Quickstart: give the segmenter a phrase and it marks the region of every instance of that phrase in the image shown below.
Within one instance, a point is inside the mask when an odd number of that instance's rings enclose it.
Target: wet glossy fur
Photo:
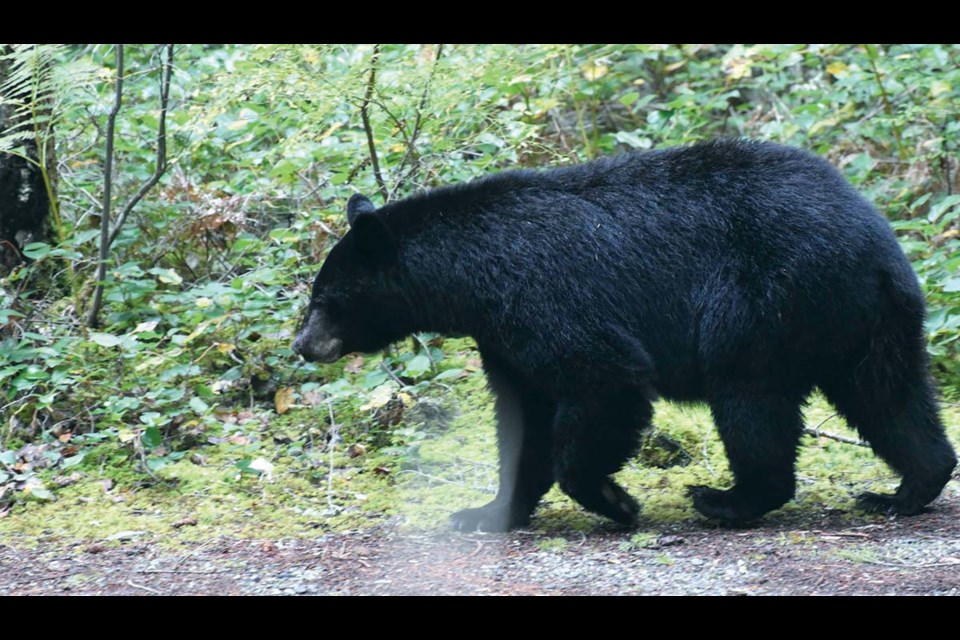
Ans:
[[[500,492],[491,504],[453,515],[457,529],[503,530],[525,524],[542,495],[554,482],[585,507],[628,525],[635,520],[639,506],[609,478],[635,451],[640,430],[650,422],[653,398],[708,402],[737,480],[731,489],[690,488],[695,507],[706,516],[731,523],[749,522],[793,497],[796,450],[802,429],[801,404],[816,386],[904,479],[895,496],[863,495],[861,505],[892,513],[915,514],[939,494],[957,461],[940,422],[927,367],[923,330],[924,302],[918,283],[886,220],[825,160],[790,147],[746,141],[721,141],[693,146],[627,154],[568,168],[506,172],[461,185],[433,190],[377,208],[360,195],[350,199],[352,229],[331,252],[316,279],[310,310],[294,347],[310,359],[331,360],[355,350],[372,351],[417,330],[474,336],[496,398],[501,461]]]

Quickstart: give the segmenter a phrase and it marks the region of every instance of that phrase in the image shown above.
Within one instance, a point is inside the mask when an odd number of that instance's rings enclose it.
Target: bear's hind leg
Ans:
[[[911,515],[919,512],[938,495],[948,481],[957,462],[956,454],[946,437],[938,412],[934,389],[928,375],[928,361],[923,323],[923,298],[908,267],[904,266],[899,273],[884,273],[875,323],[861,345],[829,371],[819,386],[828,399],[871,446],[874,452],[902,476],[902,483],[894,495],[867,493],[859,497],[859,505],[865,509],[891,514]]]
[[[653,413],[647,391],[635,388],[625,388],[615,393],[601,394],[596,397],[560,402],[554,427],[555,474],[561,489],[587,509],[610,518],[623,525],[635,525],[640,506],[630,495],[610,478],[638,449],[640,431],[649,425]]]
[[[741,526],[784,504],[795,495],[795,461],[799,439],[802,432],[801,396],[774,392],[758,393],[752,390],[738,390],[734,388],[722,390],[710,404],[714,419],[725,448],[736,485],[726,491],[703,486],[689,486],[689,494],[693,499],[695,509],[704,516],[718,520],[728,525]]]
[[[834,382],[820,385],[826,397],[871,446],[874,452],[902,476],[902,482],[894,495],[866,492],[858,497],[858,505],[865,510],[888,514],[911,515],[921,512],[925,506],[937,497],[949,479],[957,461],[954,451],[947,439],[938,415],[934,393],[922,367],[918,367],[912,380],[898,374],[899,388],[872,388],[864,385],[864,379],[838,377]]]
[[[499,365],[494,357],[484,354],[484,364],[490,386],[496,397],[497,436],[500,459],[498,493],[495,499],[482,507],[465,509],[451,515],[451,523],[454,529],[461,531],[501,532],[526,525],[540,499],[553,483],[551,429],[557,405],[528,386],[505,366]]]

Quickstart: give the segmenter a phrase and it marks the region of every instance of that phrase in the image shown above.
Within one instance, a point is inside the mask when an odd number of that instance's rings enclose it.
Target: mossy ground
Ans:
[[[209,540],[218,536],[261,538],[315,537],[327,531],[368,528],[384,521],[408,530],[445,528],[450,512],[485,503],[496,493],[497,476],[493,405],[482,373],[474,371],[426,388],[411,402],[401,422],[384,433],[363,409],[347,404],[335,417],[343,438],[334,448],[331,478],[329,449],[322,443],[329,429],[325,406],[293,408],[286,414],[235,426],[230,440],[196,448],[196,453],[158,471],[159,483],[135,469],[129,454],[107,444],[89,453],[79,469],[81,480],[58,491],[55,502],[26,501],[16,505],[0,522],[0,540],[15,545],[104,543],[120,532],[133,532],[162,544]],[[706,408],[659,402],[654,427],[680,446],[688,464],[656,469],[633,459],[617,478],[644,506],[637,545],[660,530],[700,520],[685,493],[687,484],[729,485],[730,477],[722,447]],[[808,513],[837,510],[862,520],[866,517],[853,511],[854,496],[862,490],[893,490],[898,479],[869,449],[821,437],[804,436],[799,454],[797,499],[766,517],[767,521],[787,523]],[[546,496],[530,527],[550,538],[566,533],[611,529],[611,523],[582,509],[554,487]],[[805,411],[807,424],[833,433],[855,437],[827,403],[815,396]],[[460,367],[475,355],[466,342],[452,342],[444,368]],[[242,473],[235,463],[243,457],[263,458],[274,466],[269,476]],[[945,405],[943,415],[952,441],[960,444],[960,409]],[[364,446],[351,457],[348,452],[353,443]]]

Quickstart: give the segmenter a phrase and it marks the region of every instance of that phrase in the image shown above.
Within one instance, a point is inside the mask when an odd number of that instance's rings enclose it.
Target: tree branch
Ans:
[[[443,50],[443,44],[438,44],[432,68],[425,84],[417,109],[413,129],[407,141],[407,152],[398,167],[398,170],[403,168],[408,161],[412,161],[412,167],[411,171],[394,185],[393,193],[398,192],[407,176],[412,176],[418,167],[419,163],[419,156],[416,152],[416,143],[421,130],[422,115],[427,103],[431,85],[437,69]]]
[[[116,81],[114,105],[108,115],[106,135],[106,148],[103,203],[101,212],[99,260],[96,275],[96,287],[94,297],[87,320],[87,326],[96,327],[98,314],[102,304],[103,286],[110,243],[110,236],[109,232],[111,203],[115,124],[116,118],[121,108],[123,88],[123,44],[116,44]]]
[[[388,201],[389,193],[381,173],[372,130],[369,118],[368,107],[374,94],[376,79],[376,66],[380,53],[380,45],[376,44],[374,47],[366,90],[364,99],[361,106],[361,116],[367,139],[370,156],[375,178],[377,182],[379,190],[384,202]]]
[[[805,427],[802,433],[818,437],[823,437],[845,443],[865,447],[870,447],[864,441],[833,433],[822,431],[819,428],[828,421],[838,416],[836,413],[823,420],[814,428]]]
[[[158,127],[157,142],[157,159],[154,173],[127,204],[124,208],[119,217],[109,240],[111,245],[121,230],[129,214],[150,189],[155,186],[167,169],[166,154],[166,134],[165,121],[168,108],[170,83],[173,63],[173,44],[168,44],[166,60],[163,65],[160,96],[161,102],[161,109]]]
[[[94,298],[87,320],[87,326],[95,328],[101,306],[107,258],[111,247],[123,227],[129,214],[141,200],[158,182],[167,169],[166,152],[166,130],[165,123],[169,100],[169,92],[172,72],[174,44],[167,44],[166,49],[166,58],[161,66],[160,111],[157,138],[157,158],[154,172],[125,206],[118,217],[112,232],[109,231],[112,178],[114,128],[117,114],[121,106],[123,65],[123,45],[117,45],[117,86],[115,104],[108,117],[104,199],[104,203],[101,220],[101,243]]]

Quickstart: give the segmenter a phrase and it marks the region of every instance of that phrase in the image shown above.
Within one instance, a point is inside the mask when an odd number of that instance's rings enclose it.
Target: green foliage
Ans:
[[[36,55],[56,62],[42,78],[17,71],[0,90],[6,105],[32,114],[55,135],[61,220],[58,246],[36,243],[23,248],[30,260],[0,281],[0,510],[12,500],[42,495],[54,478],[91,470],[156,483],[205,442],[227,447],[224,476],[231,483],[260,482],[264,474],[254,466],[265,438],[281,443],[289,468],[320,485],[350,466],[347,447],[361,444],[384,473],[417,471],[432,423],[421,415],[433,396],[467,388],[478,394],[481,373],[469,345],[425,334],[396,346],[382,358],[369,357],[323,366],[299,362],[289,347],[318,264],[345,229],[344,203],[351,192],[378,193],[367,138],[372,139],[387,194],[395,199],[418,189],[516,166],[533,167],[722,136],[752,136],[807,147],[828,158],[891,219],[928,295],[930,350],[940,383],[952,396],[960,383],[958,339],[960,335],[960,200],[956,194],[960,68],[955,45],[380,45],[373,65],[374,45],[179,45],[167,128],[170,170],[118,234],[107,271],[101,328],[84,335],[78,320],[94,283],[99,204],[102,198],[102,128],[113,97],[114,59],[109,44],[14,50],[25,70]],[[152,172],[158,111],[157,45],[128,45],[124,107],[117,122],[115,196],[124,202]],[[62,272],[64,262],[76,273],[72,294],[43,284],[46,274]],[[672,435],[687,453],[696,452],[702,437],[691,428]],[[26,128],[4,131],[0,149],[13,151]],[[46,446],[46,466],[30,463],[30,444]],[[343,508],[353,495],[333,485],[331,501]],[[311,427],[286,420],[309,408]],[[359,114],[368,96],[369,132]]]
[[[36,44],[13,44],[0,49],[0,67],[4,72],[0,77],[0,107],[3,111],[5,128],[0,131],[0,152],[13,153],[34,163],[41,162],[37,156],[28,152],[24,145],[26,141],[44,141],[49,138],[59,112],[49,107],[57,104],[69,85],[77,79],[62,71],[69,70],[69,66],[61,67],[57,62],[64,54],[64,45]]]

